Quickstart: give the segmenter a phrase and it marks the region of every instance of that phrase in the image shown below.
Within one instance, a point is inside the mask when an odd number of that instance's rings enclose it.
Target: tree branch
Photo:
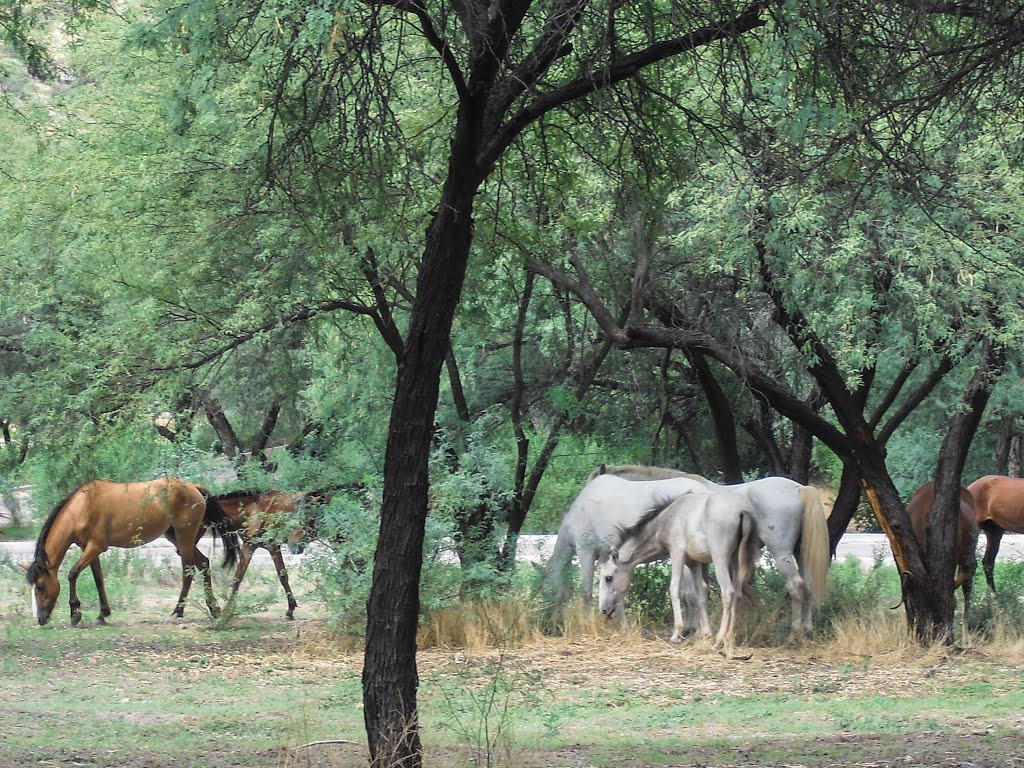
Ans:
[[[487,174],[507,148],[525,128],[549,112],[570,102],[592,94],[632,77],[643,68],[716,41],[735,37],[766,24],[761,15],[770,3],[766,0],[761,0],[752,4],[733,19],[698,29],[674,39],[657,43],[633,54],[606,63],[557,88],[539,95],[500,127],[492,131],[494,138],[483,147],[477,165],[483,174]],[[489,126],[497,127],[497,116],[505,114],[515,100],[536,84],[563,48],[554,46],[554,40],[548,40],[542,49],[540,43],[523,63],[531,62],[531,67],[522,66],[515,71],[515,80],[511,76],[502,83],[500,100],[489,109]]]

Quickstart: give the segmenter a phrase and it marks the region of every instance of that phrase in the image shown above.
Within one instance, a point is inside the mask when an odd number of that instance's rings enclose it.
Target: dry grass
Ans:
[[[432,612],[420,626],[418,645],[423,650],[486,652],[490,649],[548,647],[552,644],[595,644],[627,652],[641,648],[650,654],[652,643],[675,655],[683,651],[665,642],[670,629],[635,624],[624,630],[617,621],[608,621],[598,612],[577,601],[566,607],[555,635],[545,632],[543,618],[524,601],[509,600],[492,603],[477,602]],[[863,657],[918,658],[932,650],[923,648],[910,637],[904,611],[879,607],[871,611],[843,617],[795,650],[825,658]],[[984,636],[972,633],[958,647],[1000,658],[1024,660],[1024,639],[1019,628],[1002,622]],[[784,616],[759,617],[747,628],[746,641],[755,652],[773,647],[758,640],[763,634],[757,625],[770,619],[788,621],[787,610]],[[699,655],[713,654],[710,641],[686,641],[681,648]],[[938,654],[956,652],[948,646],[938,642],[934,647]],[[737,654],[743,654],[743,647],[737,647]]]
[[[916,645],[910,636],[905,614],[902,610],[896,611],[884,608],[877,608],[874,612],[843,617],[833,623],[831,637],[826,643],[835,649],[851,655],[869,656],[896,651],[903,652]]]
[[[537,639],[541,636],[540,619],[535,609],[524,601],[508,601],[493,602],[476,601],[432,611],[420,625],[417,641],[420,648],[461,648],[471,650],[510,645],[517,646]]]

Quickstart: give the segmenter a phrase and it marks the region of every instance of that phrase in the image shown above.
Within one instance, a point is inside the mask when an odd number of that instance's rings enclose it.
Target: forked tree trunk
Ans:
[[[995,383],[1005,367],[1005,349],[987,340],[983,343],[981,360],[962,399],[962,408],[953,418],[939,453],[934,482],[934,501],[928,528],[926,567],[930,578],[921,584],[912,579],[904,580],[904,595],[907,602],[908,621],[918,639],[923,642],[932,642],[938,639],[951,641],[956,602],[953,590],[955,571],[955,543],[959,513],[961,478],[967,454]],[[920,592],[930,590],[930,599],[926,601]]]

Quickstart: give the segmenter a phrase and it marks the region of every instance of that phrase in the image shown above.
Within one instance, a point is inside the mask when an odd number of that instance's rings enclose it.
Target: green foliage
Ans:
[[[841,562],[834,562],[828,572],[828,595],[825,602],[818,611],[815,619],[816,625],[828,628],[843,618],[860,616],[866,617],[880,605],[896,606],[900,601],[900,585],[898,575],[893,567],[883,565],[879,559],[865,572],[854,557]]]
[[[994,575],[997,590],[994,596],[985,584],[980,563],[976,575],[970,617],[970,629],[979,632],[985,637],[993,639],[1018,637],[1024,629],[1024,604],[1021,599],[1024,594],[1024,562],[1015,562],[1004,559],[996,559]]]
[[[439,689],[442,697],[443,727],[451,731],[471,749],[471,763],[475,768],[511,765],[511,749],[515,741],[516,725],[527,711],[542,704],[543,681],[538,673],[518,668],[511,657],[502,652],[496,660],[481,663],[464,657],[452,675],[440,682]]]
[[[671,572],[667,563],[660,562],[637,567],[631,580],[627,602],[627,611],[642,621],[647,621],[670,627],[673,621],[669,592]]]

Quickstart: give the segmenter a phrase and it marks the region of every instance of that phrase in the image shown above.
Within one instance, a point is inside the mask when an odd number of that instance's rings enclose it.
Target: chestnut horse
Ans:
[[[990,590],[995,593],[994,576],[994,564],[1004,532],[1024,533],[1024,479],[995,475],[986,475],[974,481],[968,487],[975,500],[976,519],[979,527],[986,535],[986,547],[982,562],[987,583]]]
[[[313,536],[311,517],[301,520],[296,519],[296,513],[303,501],[307,499],[307,493],[272,490],[262,491],[240,490],[218,495],[214,497],[239,533],[241,541],[241,548],[229,599],[233,599],[247,570],[256,549],[263,547],[268,551],[276,569],[279,580],[285,592],[288,605],[286,619],[294,619],[294,611],[298,604],[291,590],[280,544],[282,540],[295,547]]]
[[[72,626],[81,622],[80,602],[77,596],[77,578],[86,567],[91,567],[98,592],[101,610],[97,623],[103,624],[110,612],[98,557],[110,547],[133,548],[152,541],[163,534],[174,544],[182,561],[182,587],[173,615],[181,618],[196,566],[204,576],[207,606],[214,617],[220,614],[213,592],[208,558],[196,547],[202,529],[208,525],[220,532],[225,548],[225,567],[234,563],[239,549],[237,536],[231,532],[223,511],[204,489],[174,477],[166,477],[155,480],[124,484],[99,479],[85,483],[56,505],[44,523],[38,538],[33,563],[25,568],[32,591],[34,615],[41,626],[48,622],[60,592],[58,570],[71,544],[79,545],[83,553],[68,574]]]
[[[979,530],[975,517],[975,500],[969,488],[960,487],[960,499],[954,548],[954,555],[957,571],[953,589],[962,588],[964,600],[963,621],[963,629],[967,630],[970,602],[977,563],[976,552]],[[926,552],[928,548],[928,529],[934,501],[934,493],[933,482],[928,482],[917,489],[907,504],[907,512],[912,524],[912,529],[921,549]]]

